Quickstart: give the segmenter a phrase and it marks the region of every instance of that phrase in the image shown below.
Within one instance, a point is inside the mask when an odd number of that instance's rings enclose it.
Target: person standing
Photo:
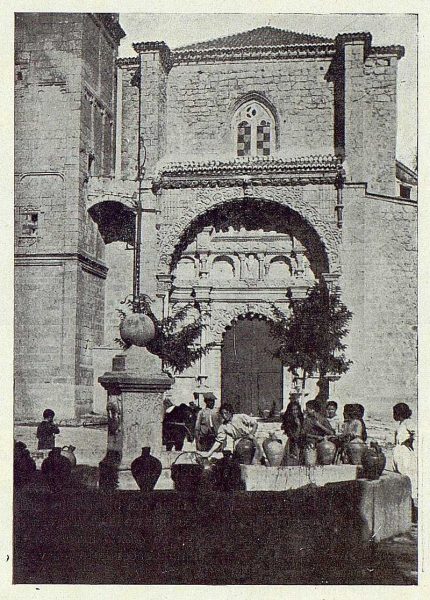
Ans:
[[[340,434],[341,426],[340,417],[337,415],[338,403],[332,400],[327,402],[326,407],[326,417],[331,426],[336,434],[336,435]]]
[[[51,449],[55,447],[55,435],[60,433],[58,426],[53,422],[55,415],[54,411],[50,409],[45,409],[43,413],[43,421],[39,425],[37,429],[36,436],[38,439],[38,449]]]
[[[322,406],[319,400],[314,399],[306,402],[306,407],[305,416],[303,424],[304,435],[308,441],[318,441],[327,436],[334,436],[335,432],[327,418],[322,413]]]
[[[299,402],[295,401],[290,401],[285,412],[282,417],[282,424],[281,426],[288,438],[285,454],[284,462],[288,465],[294,465],[301,464],[301,457],[304,444],[304,436],[303,427],[304,417]]]
[[[214,408],[216,397],[213,393],[209,392],[203,395],[203,399],[206,406],[200,410],[197,414],[195,429],[196,448],[200,451],[209,451],[212,446],[213,446],[221,419],[218,411]]]
[[[393,470],[403,475],[408,476],[411,482],[412,508],[413,519],[416,523],[418,509],[417,500],[418,494],[417,471],[418,464],[417,459],[417,450],[416,427],[415,422],[411,419],[412,411],[406,403],[398,403],[393,408],[393,418],[398,424],[395,433],[393,456]]]

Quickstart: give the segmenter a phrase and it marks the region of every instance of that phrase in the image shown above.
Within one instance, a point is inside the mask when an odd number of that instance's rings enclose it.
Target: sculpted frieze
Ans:
[[[208,210],[225,205],[234,200],[243,201],[243,188],[224,188],[215,190],[207,189],[194,193],[190,199],[188,208],[176,216],[173,222],[160,228],[158,232],[159,262],[159,271],[168,273],[172,256],[184,233],[198,217],[204,215]],[[336,273],[340,271],[339,256],[339,247],[341,239],[341,233],[334,220],[332,222],[323,217],[315,206],[304,200],[302,188],[254,188],[252,198],[267,202],[273,202],[291,209],[303,218],[316,232],[324,245],[328,258],[330,272]]]

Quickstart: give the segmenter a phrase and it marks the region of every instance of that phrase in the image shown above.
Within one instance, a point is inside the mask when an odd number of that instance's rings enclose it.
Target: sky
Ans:
[[[120,13],[120,22],[127,35],[121,42],[119,55],[123,57],[136,55],[132,47],[132,42],[149,41],[164,41],[171,49],[185,45],[229,35],[268,25],[278,28],[333,38],[339,33],[363,31],[372,33],[372,44],[380,46],[399,44],[405,46],[405,56],[399,61],[398,74],[398,117],[397,158],[413,168],[415,162],[417,138],[417,16],[412,14],[307,14],[277,13],[266,14],[238,13],[145,13]]]

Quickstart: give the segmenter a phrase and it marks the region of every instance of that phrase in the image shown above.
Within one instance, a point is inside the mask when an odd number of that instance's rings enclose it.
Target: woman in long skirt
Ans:
[[[398,403],[393,408],[393,418],[398,424],[395,433],[395,444],[393,452],[393,470],[399,473],[408,476],[411,482],[413,506],[413,516],[415,521],[417,514],[417,498],[418,494],[417,487],[417,450],[416,425],[411,418],[412,412],[407,403]]]

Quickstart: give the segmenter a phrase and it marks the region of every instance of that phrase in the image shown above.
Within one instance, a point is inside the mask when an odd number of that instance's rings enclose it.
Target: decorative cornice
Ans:
[[[272,60],[314,58],[322,58],[335,56],[335,45],[332,43],[325,43],[311,44],[305,44],[278,46],[253,46],[234,48],[229,47],[223,48],[211,48],[199,49],[177,50],[171,52],[171,58],[173,66],[185,63],[214,62],[219,62],[235,60]]]
[[[119,41],[126,36],[126,34],[119,23],[118,14],[116,13],[94,13],[91,15],[101,22],[107,31],[113,39],[117,45],[121,42]]]
[[[263,159],[259,158],[235,159],[227,162],[217,161],[212,161],[204,163],[172,163],[163,169],[154,183],[155,190],[162,188],[224,187],[258,185],[273,185],[278,186],[335,183],[336,177],[341,164],[341,158],[329,155],[327,156],[313,156],[290,159]]]
[[[366,54],[370,50],[371,46],[372,38],[371,34],[368,32],[356,32],[354,33],[342,33],[337,35],[335,39],[336,48],[342,47],[346,44],[357,42],[364,42]]]
[[[120,58],[116,60],[116,64],[119,66],[138,66],[139,64],[139,58],[137,57],[126,57],[124,58]]]
[[[371,48],[369,54],[373,56],[376,55],[395,55],[399,61],[405,54],[405,48],[400,45],[392,45],[390,46],[375,46]]]
[[[162,169],[162,175],[167,176],[190,175],[208,175],[217,173],[234,174],[281,173],[288,171],[305,171],[324,170],[331,169],[336,170],[338,166],[341,162],[341,158],[331,155],[312,155],[305,157],[298,157],[285,159],[281,158],[262,158],[258,157],[236,158],[226,162],[222,161],[214,160],[206,162],[182,162],[171,163]]]
[[[128,392],[162,393],[171,388],[175,380],[172,378],[162,373],[153,376],[143,377],[133,372],[128,372],[114,371],[105,373],[97,379],[103,388],[116,395],[126,392]]]
[[[142,42],[134,43],[132,45],[134,49],[137,53],[143,53],[149,51],[160,51],[169,50],[169,48],[164,41],[150,41],[146,42]]]
[[[418,185],[418,176],[417,172],[409,168],[405,164],[398,160],[396,160],[396,178],[412,185]]]
[[[62,266],[67,261],[75,261],[79,262],[84,270],[105,280],[109,269],[105,264],[95,260],[81,253],[33,254],[23,254],[17,253],[15,256],[15,266]]]

